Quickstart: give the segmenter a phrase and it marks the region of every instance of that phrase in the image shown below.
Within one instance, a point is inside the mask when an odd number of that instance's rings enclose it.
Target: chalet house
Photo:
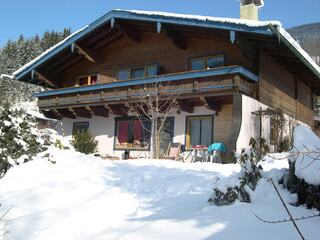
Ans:
[[[247,146],[250,138],[257,136],[260,126],[252,112],[268,107],[281,109],[288,116],[300,122],[311,126],[313,117],[312,105],[314,97],[320,94],[320,69],[305,52],[276,21],[268,22],[257,21],[258,11],[261,1],[241,1],[241,19],[219,18],[156,12],[113,10],[70,36],[15,72],[14,77],[18,80],[51,88],[37,94],[39,108],[45,116],[59,120],[58,130],[67,137],[78,131],[89,130],[99,142],[98,148],[101,154],[112,156],[120,156],[126,150],[130,150],[132,155],[141,156],[148,153],[150,136],[135,116],[128,113],[128,103],[142,86],[160,81],[164,84],[169,83],[163,91],[167,94],[179,90],[178,107],[173,109],[169,117],[164,141],[167,145],[171,142],[180,143],[187,149],[197,145],[209,145],[214,142],[224,143],[230,152]],[[264,137],[270,140],[270,130],[272,123],[266,119],[262,124]]]

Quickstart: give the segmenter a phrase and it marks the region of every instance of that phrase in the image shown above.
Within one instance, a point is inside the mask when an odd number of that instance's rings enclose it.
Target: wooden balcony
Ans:
[[[159,90],[160,90],[163,96],[179,92],[179,99],[200,99],[231,95],[234,93],[242,93],[256,98],[256,92],[258,77],[249,71],[239,66],[230,66],[228,67],[218,68],[206,70],[185,72],[165,75],[161,75],[154,77],[121,81],[110,83],[53,90],[40,93],[35,95],[38,99],[39,108],[45,112],[48,116],[58,118],[56,115],[73,118],[78,117],[89,117],[94,115],[107,117],[110,110],[115,114],[122,115],[124,111],[118,109],[124,108],[125,102],[133,98],[136,98],[146,93],[146,88],[156,83],[161,83]],[[47,112],[52,110],[55,110],[55,115]]]

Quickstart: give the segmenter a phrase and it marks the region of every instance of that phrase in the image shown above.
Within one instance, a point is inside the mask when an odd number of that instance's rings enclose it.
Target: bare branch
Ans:
[[[281,223],[290,222],[291,220],[292,219],[276,220],[268,220],[264,219],[259,216],[254,212],[251,209],[252,214],[261,221],[267,223],[273,224],[277,223]],[[316,214],[308,216],[304,216],[296,218],[293,219],[296,221],[298,221],[312,218],[319,217],[320,217],[320,213]]]

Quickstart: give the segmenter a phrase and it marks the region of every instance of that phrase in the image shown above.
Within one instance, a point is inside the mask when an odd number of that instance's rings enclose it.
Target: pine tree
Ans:
[[[39,55],[46,50],[70,35],[70,29],[66,28],[61,32],[49,31],[45,32],[41,38],[39,35],[35,35],[34,37],[27,39],[21,34],[16,41],[9,40],[2,49],[0,47],[0,75],[4,74],[11,75],[14,71],[18,69]],[[8,78],[3,78],[5,79],[0,79],[0,106],[5,102],[9,102],[13,104],[17,102],[22,101],[32,100],[32,94],[39,91],[39,87],[33,85],[20,82],[12,80]]]

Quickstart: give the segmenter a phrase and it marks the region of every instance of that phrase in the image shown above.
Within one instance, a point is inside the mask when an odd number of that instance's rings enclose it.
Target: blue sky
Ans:
[[[0,4],[0,47],[4,45],[7,40],[12,39],[17,39],[20,33],[28,37],[35,35],[36,33],[41,34],[46,30],[61,30],[65,27],[69,27],[74,31],[86,25],[110,10],[118,8],[123,9],[155,10],[160,11],[214,16],[221,17],[228,17],[239,18],[239,4],[238,0],[2,0]],[[265,6],[261,9],[260,20],[280,20],[286,28],[303,24],[315,22],[320,22],[320,0],[265,0]]]

